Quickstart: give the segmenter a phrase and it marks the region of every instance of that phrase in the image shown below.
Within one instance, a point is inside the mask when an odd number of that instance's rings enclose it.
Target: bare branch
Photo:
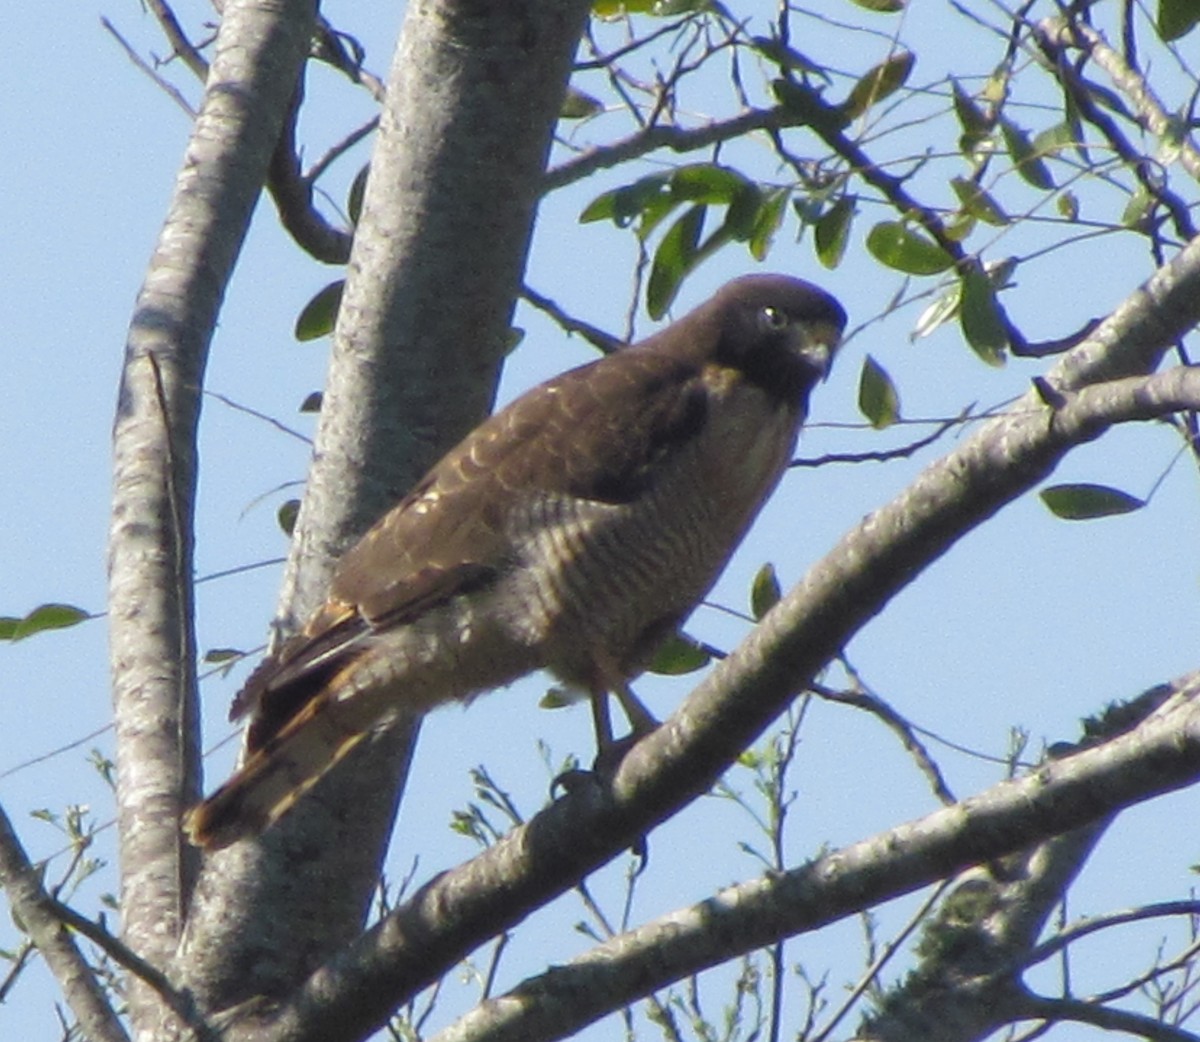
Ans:
[[[481,1004],[436,1037],[434,1042],[514,1042],[521,1039],[565,1036],[647,990],[785,937],[814,930],[857,910],[923,887],[973,862],[997,857],[1087,820],[1102,820],[1130,803],[1162,793],[1161,767],[1167,767],[1172,788],[1193,783],[1200,775],[1200,673],[1179,681],[1177,694],[1135,730],[1104,745],[1044,766],[1026,778],[1001,784],[976,797],[819,858],[804,867],[730,887],[702,903],[657,919],[595,948],[570,963],[526,981],[505,995]],[[281,1036],[291,1038],[317,1037],[316,1033]]]
[[[1200,916],[1200,901],[1189,900],[1156,903],[1133,909],[1086,918],[1071,924],[1046,941],[1030,950],[1025,965],[1034,965],[1051,957],[1073,943],[1093,933],[1131,923],[1159,917]]]
[[[567,314],[552,300],[537,292],[527,285],[523,285],[520,296],[534,307],[548,315],[563,329],[570,334],[578,334],[603,353],[609,354],[623,346],[622,340],[582,320]]]
[[[860,453],[831,453],[813,458],[797,458],[788,463],[791,468],[811,468],[835,463],[885,462],[901,458],[908,458],[941,439],[943,435],[952,429],[963,424],[970,416],[975,406],[969,405],[958,416],[941,421],[935,430],[928,435],[902,446],[886,450],[876,450]]]
[[[44,889],[39,871],[31,864],[4,810],[0,807],[0,888],[6,893],[14,916],[36,946],[62,989],[67,1001],[87,1036],[95,1042],[129,1042],[129,1037],[110,1005],[98,980],[65,928],[57,911],[58,904]]]
[[[829,701],[859,708],[875,716],[899,737],[904,747],[915,760],[919,769],[926,777],[935,796],[946,806],[955,802],[955,798],[948,786],[940,769],[916,735],[915,729],[908,721],[882,698],[860,685],[856,691],[836,691],[823,685],[813,684],[811,690],[820,697]]]
[[[146,62],[106,17],[101,16],[101,24],[120,45],[131,62],[154,81],[190,118],[194,118],[196,114],[190,103],[177,88]]]
[[[165,969],[174,957],[197,864],[196,853],[184,850],[178,824],[180,813],[200,793],[200,753],[192,613],[192,522],[196,484],[196,434],[204,368],[220,302],[252,214],[288,100],[307,51],[314,14],[312,0],[287,0],[266,6],[248,1],[226,3],[203,103],[193,129],[167,216],[137,302],[127,341],[114,435],[114,496],[109,548],[109,632],[117,738],[117,790],[122,872],[122,918],[125,942],[149,963]],[[138,1031],[153,1031],[163,1010],[157,997],[136,985],[131,992],[131,1012]]]
[[[216,1038],[212,1030],[199,1016],[189,995],[175,988],[165,974],[144,960],[101,926],[54,898],[49,898],[49,909],[63,924],[88,938],[117,964],[150,986],[159,996],[167,1007],[196,1032],[199,1039]]]
[[[158,22],[168,42],[171,46],[173,55],[179,57],[200,83],[206,81],[209,70],[209,64],[198,49],[187,36],[169,4],[162,0],[146,0],[147,6]]]
[[[1072,19],[1070,27],[1058,26],[1055,34],[1061,43],[1068,42],[1087,51],[1093,61],[1108,73],[1117,89],[1130,101],[1143,127],[1158,138],[1169,138],[1177,143],[1180,162],[1192,177],[1200,182],[1200,153],[1179,126],[1177,118],[1169,114],[1140,71],[1135,68],[1110,46],[1101,34],[1082,19]],[[1053,23],[1042,23],[1040,27],[1049,34],[1054,31]]]
[[[1072,998],[1045,998],[1030,996],[1015,1002],[1012,1011],[1020,1019],[1040,1018],[1050,1022],[1074,1021],[1146,1039],[1150,1042],[1198,1042],[1199,1036],[1152,1017]]]

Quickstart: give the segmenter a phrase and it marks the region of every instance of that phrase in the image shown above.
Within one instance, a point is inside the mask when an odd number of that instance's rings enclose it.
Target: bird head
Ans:
[[[845,311],[831,295],[805,281],[783,275],[750,275],[735,280],[724,286],[706,306],[712,309],[707,317],[717,325],[716,361],[742,371],[748,379],[787,398],[804,397],[814,384],[827,376],[847,320]]]

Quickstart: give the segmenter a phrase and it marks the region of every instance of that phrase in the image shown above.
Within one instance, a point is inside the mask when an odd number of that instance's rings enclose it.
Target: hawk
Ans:
[[[235,701],[231,717],[249,716],[243,764],[233,777],[185,816],[184,827],[193,843],[215,849],[265,829],[377,726],[454,701],[464,702],[542,667],[591,697],[600,752],[613,744],[606,697],[618,697],[636,734],[655,724],[626,686],[707,593],[789,462],[812,388],[825,376],[847,320],[837,300],[808,282],[775,274],[736,279],[686,316],[640,343],[545,381],[481,424],[450,452],[339,561],[327,600],[304,627],[256,669]]]

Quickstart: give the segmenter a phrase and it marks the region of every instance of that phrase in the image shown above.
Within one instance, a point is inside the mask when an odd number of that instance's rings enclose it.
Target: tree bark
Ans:
[[[554,127],[588,5],[585,0],[533,0],[505,5],[463,0],[426,0],[409,4],[393,65],[359,225],[356,231],[309,481],[295,534],[276,626],[278,634],[292,632],[322,599],[336,557],[449,447],[484,416],[492,401]],[[223,1009],[256,995],[276,995],[293,987],[360,931],[386,848],[413,735],[396,727],[351,756],[261,840],[240,843],[207,859],[192,909],[188,939],[188,982],[206,1008]]]
[[[196,483],[196,435],[203,375],[218,311],[259,194],[290,94],[303,62],[315,14],[314,0],[232,0],[225,10],[202,106],[189,140],[170,207],[136,305],[128,337],[114,427],[114,486],[109,553],[109,626],[117,741],[117,788],[123,930],[127,945],[152,964],[166,967],[175,953],[198,860],[182,841],[178,825],[181,810],[199,794],[199,747],[192,589],[193,514]],[[152,1036],[161,1010],[157,999],[135,980],[130,993],[131,1016],[139,1036]]]

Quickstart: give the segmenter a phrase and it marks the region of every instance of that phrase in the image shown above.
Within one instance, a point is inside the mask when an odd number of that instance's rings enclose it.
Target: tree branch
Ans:
[[[651,990],[782,939],[815,930],[865,908],[919,889],[974,863],[1002,855],[1088,821],[1104,820],[1125,806],[1200,780],[1200,673],[1180,681],[1178,694],[1141,726],[1105,745],[1045,765],[1021,780],[1002,783],[971,799],[823,856],[802,867],[727,888],[700,904],[669,914],[600,945],[569,963],[526,981],[508,993],[481,1004],[439,1035],[433,1042],[513,1042],[564,1037]],[[934,1037],[925,1033],[881,1037]]]
[[[0,806],[0,887],[5,893],[18,927],[26,932],[45,960],[86,1036],[94,1042],[129,1042],[129,1036],[110,1005],[102,987],[63,924],[56,910],[57,902],[44,890],[40,872],[31,863],[5,811]]]
[[[196,432],[207,352],[223,293],[248,226],[293,85],[306,53],[314,15],[314,0],[240,0],[226,5],[205,95],[189,141],[170,207],[137,302],[127,340],[114,433],[114,495],[109,547],[110,650],[117,739],[117,793],[122,872],[122,919],[125,942],[151,964],[166,968],[175,952],[197,863],[194,852],[183,850],[178,824],[181,810],[198,796],[200,755],[193,628],[193,514],[196,483]],[[162,1011],[158,999],[135,982],[130,1001],[135,1026],[142,1032]]]
[[[1084,1000],[1069,998],[1045,998],[1031,995],[1015,1002],[1013,1011],[1018,1018],[1039,1019],[1054,1022],[1072,1021],[1099,1027],[1107,1031],[1118,1032],[1146,1039],[1150,1042],[1198,1042],[1200,1036],[1151,1017]]]

